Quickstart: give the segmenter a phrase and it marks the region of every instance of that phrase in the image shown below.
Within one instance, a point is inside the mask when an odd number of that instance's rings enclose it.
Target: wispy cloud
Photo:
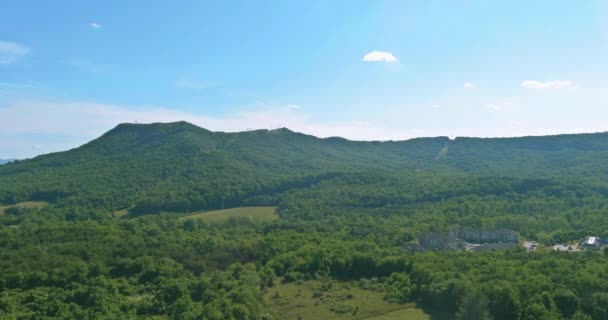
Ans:
[[[213,81],[197,80],[189,78],[181,78],[175,82],[175,86],[180,88],[195,89],[199,90],[212,88],[213,87],[217,87],[220,83]]]
[[[493,111],[501,111],[508,107],[512,105],[512,103],[508,101],[497,101],[499,102],[494,102],[486,104],[485,107]]]
[[[469,82],[464,82],[463,87],[467,89],[470,89],[475,88],[475,85]]]
[[[288,104],[286,108],[292,110],[296,110],[301,108],[301,106],[292,104],[289,105]]]
[[[13,42],[0,40],[0,65],[6,65],[10,64],[14,62],[23,56],[27,55],[30,51],[29,47]]]
[[[98,23],[94,22],[90,22],[92,23],[89,23],[89,26],[94,29],[98,29],[102,28],[102,25]]]
[[[366,62],[385,62],[389,63],[398,62],[398,59],[392,54],[388,52],[378,51],[371,51],[363,56],[362,60]]]
[[[501,111],[504,107],[502,105],[494,103],[488,103],[490,104],[486,104],[486,108],[487,108],[494,111]]]
[[[19,89],[34,89],[37,87],[36,86],[32,84],[22,83],[1,82],[0,82],[0,88]]]
[[[533,89],[569,89],[573,88],[574,84],[571,80],[555,80],[547,81],[527,80],[523,80],[520,85],[522,88]]]
[[[118,70],[116,66],[104,64],[101,64],[87,60],[77,59],[70,60],[64,61],[65,64],[70,66],[84,71],[102,75],[105,75],[117,72]]]

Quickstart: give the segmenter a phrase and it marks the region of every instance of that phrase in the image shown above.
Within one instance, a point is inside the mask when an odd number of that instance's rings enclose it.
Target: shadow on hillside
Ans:
[[[424,311],[427,315],[429,315],[432,320],[451,320],[451,319],[448,312],[447,311],[439,310],[434,310],[428,307],[419,305],[418,307]]]

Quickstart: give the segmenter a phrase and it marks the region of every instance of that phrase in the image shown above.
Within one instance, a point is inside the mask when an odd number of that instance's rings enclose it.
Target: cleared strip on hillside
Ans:
[[[179,219],[181,221],[192,219],[199,219],[208,223],[225,221],[231,218],[248,218],[254,220],[258,220],[266,222],[271,222],[278,218],[276,211],[276,207],[240,207],[228,209],[211,211],[197,212]]]
[[[14,207],[18,208],[37,209],[47,206],[48,204],[47,202],[39,201],[35,202],[34,201],[30,202],[23,202],[12,205],[2,206],[0,206],[0,215],[4,214],[6,210]]]

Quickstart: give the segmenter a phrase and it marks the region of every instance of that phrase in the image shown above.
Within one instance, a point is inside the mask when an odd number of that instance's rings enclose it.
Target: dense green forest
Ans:
[[[184,122],[165,124],[122,124],[90,143],[69,151],[45,155],[0,166],[0,268],[0,319],[107,319],[144,318],[167,319],[278,319],[262,298],[269,288],[286,283],[299,283],[311,280],[334,280],[380,290],[387,302],[414,303],[437,319],[608,319],[608,251],[554,252],[548,249],[529,252],[522,248],[492,252],[407,252],[401,247],[429,231],[445,231],[458,227],[514,229],[527,239],[546,245],[575,241],[589,235],[608,237],[608,133],[495,139],[437,137],[385,142],[359,142],[336,138],[321,139],[283,129],[228,133],[212,132]],[[186,218],[193,212],[245,206],[277,206],[278,218],[269,222],[239,217],[213,222]],[[47,202],[47,206],[24,206],[24,202]]]

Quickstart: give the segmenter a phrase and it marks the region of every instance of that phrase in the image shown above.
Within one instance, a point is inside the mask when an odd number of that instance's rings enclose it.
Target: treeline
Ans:
[[[109,319],[272,319],[261,299],[265,289],[281,281],[296,281],[316,278],[379,284],[388,301],[414,302],[435,314],[444,314],[447,319],[608,319],[608,257],[605,251],[561,254],[543,251],[528,253],[520,249],[486,253],[408,253],[401,246],[416,241],[422,232],[446,231],[456,227],[509,228],[543,244],[573,241],[592,234],[608,238],[608,171],[604,165],[608,157],[605,135],[593,135],[511,139],[420,139],[404,142],[351,142],[339,139],[320,139],[283,130],[236,133],[215,133],[184,123],[162,125],[123,125],[79,149],[0,166],[0,206],[37,199],[51,204],[43,209],[9,208],[0,217],[0,318],[15,319]],[[188,212],[245,205],[278,205],[279,219],[269,224],[238,218],[212,224],[183,218]],[[118,209],[130,209],[130,214],[120,218],[113,214]]]
[[[150,190],[140,199],[136,201],[130,212],[135,215],[159,213],[163,211],[170,212],[188,212],[200,210],[209,210],[247,205],[252,206],[265,206],[276,205],[279,195],[289,190],[305,188],[325,180],[332,180],[341,176],[353,175],[353,173],[338,173],[333,172],[276,179],[265,179],[261,182],[237,180],[230,184],[226,178],[222,184],[196,183],[198,184],[176,188],[161,188]]]
[[[527,253],[523,249],[485,253],[438,253],[410,254],[401,249],[401,244],[414,240],[419,228],[424,228],[425,221],[401,223],[395,216],[354,213],[350,216],[328,214],[317,216],[317,221],[281,219],[271,224],[264,224],[244,219],[234,219],[212,224],[177,220],[174,214],[151,215],[115,220],[105,217],[76,219],[63,209],[51,207],[41,209],[15,209],[0,218],[5,227],[0,227],[0,287],[3,294],[0,298],[0,316],[7,318],[72,318],[95,319],[109,318],[208,319],[272,319],[261,298],[265,288],[284,282],[331,277],[343,281],[374,281],[382,285],[387,300],[398,302],[415,302],[433,314],[443,314],[450,319],[467,319],[466,313],[484,314],[495,319],[605,319],[608,254],[604,252],[561,253],[541,252]],[[20,213],[19,225],[14,226],[16,210]]]
[[[184,270],[180,264],[168,258],[154,258],[147,255],[134,259],[118,259],[109,265],[89,264],[76,264],[58,271],[46,273],[42,272],[18,273],[3,277],[1,285],[3,293],[0,297],[0,317],[5,318],[66,319],[129,319],[144,318],[167,319],[263,319],[263,306],[261,302],[262,288],[259,274],[253,265],[234,264],[222,272],[211,272],[196,276]]]
[[[246,220],[229,222],[224,225],[207,225],[199,222],[193,227],[186,223],[179,223],[171,216],[149,216],[144,219],[130,219],[122,221],[111,221],[107,217],[96,220],[85,219],[69,221],[63,209],[48,208],[40,210],[13,209],[4,216],[0,216],[0,221],[13,227],[0,227],[0,292],[0,318],[75,319],[105,319],[109,318],[132,319],[146,318],[167,319],[263,319],[264,309],[261,297],[263,288],[274,280],[274,275],[265,276],[260,267],[266,253],[258,247],[263,226]],[[13,225],[15,211],[19,211],[22,218],[17,226]]]
[[[385,299],[398,302],[415,302],[434,313],[444,314],[450,319],[470,319],[471,315],[486,315],[482,319],[606,319],[608,312],[606,305],[608,301],[608,280],[605,276],[605,267],[608,262],[608,253],[591,252],[584,254],[556,253],[528,253],[521,249],[504,252],[482,254],[460,253],[437,253],[417,254],[412,256],[388,255],[382,251],[362,253],[359,248],[365,244],[360,243],[353,246],[329,247],[308,246],[291,253],[285,253],[270,261],[268,265],[276,274],[290,281],[317,278],[319,274],[345,280],[380,279],[385,284]]]
[[[523,193],[561,183],[598,184],[604,195],[608,194],[605,179],[608,175],[602,163],[608,159],[608,147],[604,134],[506,139],[477,139],[463,138],[452,141],[444,137],[395,142],[355,142],[342,139],[321,139],[285,130],[264,130],[236,133],[214,133],[187,123],[140,125],[129,124],[121,125],[93,141],[73,150],[41,156],[34,159],[14,162],[0,167],[0,203],[9,204],[32,200],[46,201],[65,206],[77,206],[107,210],[135,207],[135,213],[208,209],[246,204],[270,204],[285,191],[305,188],[327,179],[338,185],[353,181],[357,185],[370,182],[380,188],[390,187],[389,193],[379,190],[383,197],[375,196],[362,204],[369,207],[416,201],[437,201],[466,194],[501,194],[510,192]],[[435,157],[447,146],[449,151],[440,158]],[[397,192],[404,197],[388,196]],[[471,182],[459,183],[466,178]]]

